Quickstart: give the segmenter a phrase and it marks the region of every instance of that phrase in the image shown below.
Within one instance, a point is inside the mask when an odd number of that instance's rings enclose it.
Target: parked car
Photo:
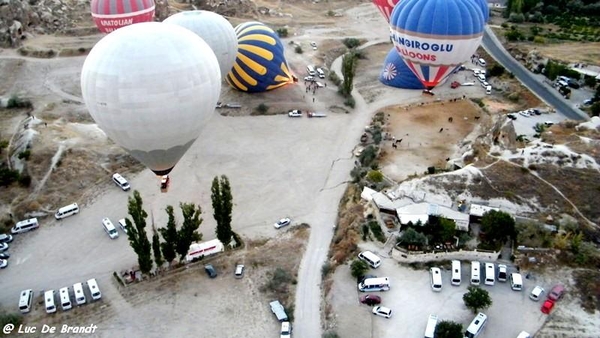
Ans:
[[[454,89],[459,87],[460,85],[461,84],[457,81],[453,81],[451,84],[451,88]]]
[[[3,252],[1,253],[0,254],[0,259],[6,259],[10,258],[10,254],[7,252]]]
[[[291,328],[290,322],[286,321],[284,322],[282,322],[281,325],[280,338],[287,338],[291,337],[291,333],[292,329]]]
[[[512,120],[516,120],[517,118],[517,116],[515,115],[516,114],[510,113],[506,115],[508,118]]]
[[[519,114],[525,117],[530,117],[530,115],[528,111],[520,111]]]
[[[380,306],[374,306],[372,312],[374,315],[381,316],[386,318],[390,318],[392,314],[392,310],[386,307]]]
[[[2,269],[6,268],[8,264],[8,260],[2,259],[0,259],[0,269]]]
[[[7,243],[0,243],[0,252],[2,252],[8,250],[9,247]]]
[[[121,228],[126,235],[128,232],[126,221],[124,218],[119,220],[118,219],[118,223]]]
[[[239,278],[238,279],[242,278],[244,274],[245,266],[241,264],[238,264],[235,269],[234,274],[235,278]]]
[[[549,299],[553,301],[559,301],[564,295],[564,294],[566,291],[564,287],[565,286],[558,284],[560,285],[555,285],[551,290],[548,295],[548,299]]]
[[[555,304],[555,302],[549,299],[545,301],[541,308],[541,312],[545,314],[549,314],[552,310]]]
[[[487,88],[489,85],[490,84],[486,81],[483,81],[481,84],[483,88]]]
[[[302,117],[302,112],[299,110],[292,110],[288,112],[288,116],[291,117]]]
[[[316,81],[315,77],[311,76],[306,76],[305,78],[304,76],[304,81],[311,82]]]
[[[473,86],[476,84],[473,82],[466,82],[461,84],[463,86]]]
[[[364,304],[371,306],[376,305],[381,303],[381,299],[379,296],[369,294],[367,295],[363,295],[361,298],[360,296],[360,301],[363,305]]]
[[[541,286],[535,286],[533,290],[531,292],[529,296],[529,298],[533,300],[534,301],[538,301],[542,298],[541,297],[545,291]]]
[[[282,219],[281,219],[274,224],[275,229],[279,229],[288,225],[290,225],[291,222],[290,218],[284,218]]]
[[[507,278],[507,266],[503,264],[498,264],[498,281],[501,282],[506,282]]]
[[[0,234],[0,243],[9,243],[13,241],[13,236],[9,234]]]
[[[161,179],[161,189],[167,189],[169,185],[170,181],[170,179],[168,175],[163,175]]]
[[[211,264],[208,264],[204,266],[204,269],[207,274],[210,278],[215,278],[217,277],[217,273],[215,269]]]

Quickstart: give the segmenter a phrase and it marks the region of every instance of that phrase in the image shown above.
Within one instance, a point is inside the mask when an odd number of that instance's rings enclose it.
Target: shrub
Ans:
[[[322,275],[322,279],[326,279],[325,278],[330,272],[332,272],[332,267],[330,263],[331,262],[325,262],[322,267],[321,271]]]
[[[327,13],[327,16],[332,17],[336,14],[335,13],[333,10],[329,10]]]
[[[31,154],[30,150],[25,150],[18,154],[18,158],[20,159],[24,159],[25,161],[29,160]]]
[[[546,42],[545,38],[544,38],[540,36],[535,36],[533,40],[534,43],[539,44],[545,44]]]
[[[295,52],[299,54],[302,54],[303,52],[303,50],[301,46],[296,46],[295,48]]]
[[[279,267],[277,267],[274,271],[270,273],[272,278],[265,284],[264,288],[269,291],[283,293],[287,291],[287,284],[292,281],[292,276],[285,270]]]
[[[14,182],[18,180],[19,176],[20,176],[18,171],[9,169],[8,167],[0,167],[0,186],[8,186]]]
[[[336,86],[340,86],[340,85],[342,81],[337,74],[338,73],[331,71],[333,72],[329,72],[329,80],[331,80]]]
[[[525,20],[525,18],[523,14],[521,13],[511,13],[508,19],[509,22],[518,23],[523,23]]]
[[[270,107],[265,104],[266,103],[262,103],[258,105],[256,109],[259,113],[264,114],[266,114]]]
[[[350,49],[354,48],[360,45],[360,41],[356,38],[346,38],[342,41],[345,46]]]
[[[359,157],[360,164],[364,167],[369,167],[373,163],[377,156],[378,150],[379,149],[373,146],[367,146],[369,147],[365,148]]]
[[[4,328],[7,324],[11,324],[15,326],[16,327],[23,323],[23,316],[19,314],[15,313],[4,313],[0,315],[0,326]]]
[[[344,102],[344,105],[353,108],[355,107],[355,101],[353,97],[351,96],[348,96]]]
[[[378,183],[383,181],[383,175],[380,171],[376,170],[372,170],[368,172],[367,177],[370,181]]]
[[[288,32],[287,28],[280,28],[276,30],[277,33],[279,37],[283,38],[287,37],[289,33]]]
[[[362,261],[363,260],[356,259],[351,263],[350,270],[353,277],[358,278],[366,273],[369,269],[369,267],[366,262]]]
[[[383,243],[387,242],[386,241],[386,238],[382,230],[381,231],[381,227],[377,221],[372,221],[370,222],[369,223],[369,227],[371,231],[377,240]]]
[[[362,232],[362,240],[365,241],[367,240],[369,233],[369,228],[367,224],[363,224],[361,228]]]
[[[27,175],[22,175],[18,178],[18,182],[21,186],[25,187],[29,187],[31,184],[31,176]]]

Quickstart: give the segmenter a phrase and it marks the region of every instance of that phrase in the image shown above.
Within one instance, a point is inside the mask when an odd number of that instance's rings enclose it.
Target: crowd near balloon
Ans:
[[[399,0],[394,4],[394,0],[372,0],[390,25],[390,36],[400,59],[395,59],[388,54],[381,73],[380,80],[383,84],[406,89],[419,89],[414,85],[413,76],[419,80],[424,88],[431,90],[443,81],[464,62],[469,59],[480,45],[485,24],[489,17],[489,11],[486,0]],[[391,67],[396,69],[395,81],[389,81]],[[400,60],[404,63],[410,71],[400,66]],[[392,6],[391,13],[388,9]]]

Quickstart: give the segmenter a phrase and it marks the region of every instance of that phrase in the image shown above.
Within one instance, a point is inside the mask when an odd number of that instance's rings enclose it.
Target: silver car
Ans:
[[[539,301],[544,293],[546,291],[540,286],[535,286],[531,293],[530,292],[529,298],[533,300],[534,301]]]

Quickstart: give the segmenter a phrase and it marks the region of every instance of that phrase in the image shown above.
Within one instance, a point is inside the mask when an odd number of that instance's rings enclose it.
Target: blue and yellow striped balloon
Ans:
[[[262,23],[258,22],[249,22],[238,25],[235,30],[238,40],[238,50],[236,59],[232,69],[226,76],[226,80],[229,85],[238,90],[251,93],[258,92],[262,92],[278,88],[293,81],[292,75],[285,59],[283,46],[278,36],[273,30]]]

